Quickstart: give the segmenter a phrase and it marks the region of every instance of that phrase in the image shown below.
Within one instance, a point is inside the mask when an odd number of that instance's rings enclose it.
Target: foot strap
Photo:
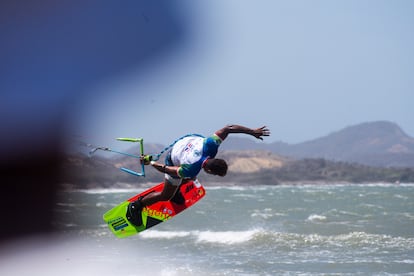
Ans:
[[[137,226],[141,226],[142,224],[142,205],[140,201],[140,199],[139,199],[136,201],[132,202],[128,205],[126,217],[130,223],[131,222],[133,225]]]

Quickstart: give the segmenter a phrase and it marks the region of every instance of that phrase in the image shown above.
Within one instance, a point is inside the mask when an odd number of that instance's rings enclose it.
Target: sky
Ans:
[[[40,98],[32,96],[26,99],[30,106],[33,101],[39,101],[38,108],[23,106],[31,111],[28,116],[48,110],[47,115],[38,117],[43,122],[58,116],[59,122],[46,124],[49,128],[61,126],[65,137],[77,137],[90,143],[115,147],[124,146],[115,141],[116,137],[141,137],[152,143],[168,144],[184,134],[197,133],[208,135],[227,124],[239,124],[251,127],[268,126],[273,134],[265,142],[281,141],[293,144],[317,138],[348,126],[370,121],[385,120],[397,123],[409,136],[414,136],[414,114],[412,107],[414,100],[414,16],[414,1],[392,1],[275,1],[219,0],[201,1],[177,0],[169,3],[173,16],[160,10],[163,5],[145,4],[143,8],[133,1],[126,1],[124,6],[115,6],[109,1],[91,1],[91,5],[76,1],[72,4],[55,4],[45,16],[42,8],[31,17],[45,19],[36,25],[20,23],[7,31],[7,36],[35,28],[39,33],[28,32],[24,42],[44,46],[46,60],[61,70],[49,66],[47,74],[41,76],[42,84],[52,92],[44,93]],[[61,43],[56,45],[40,44],[49,38],[48,31],[53,32]],[[20,120],[27,123],[12,107],[6,115],[14,118],[13,125]],[[33,66],[31,77],[40,75],[37,67]],[[37,54],[33,64],[43,64]],[[28,123],[41,129],[44,124]],[[27,76],[31,74],[30,67],[25,69]],[[18,79],[20,69],[12,76]],[[7,97],[17,100],[10,92]],[[142,47],[149,41],[150,47]],[[83,35],[77,36],[73,29]],[[10,76],[10,67],[5,69]],[[89,61],[84,67],[83,60]]]
[[[279,141],[297,143],[323,136],[348,126],[369,121],[386,120],[398,123],[409,135],[414,136],[414,113],[412,107],[414,100],[414,34],[414,3],[409,1],[196,1],[201,3],[193,3],[180,1],[187,6],[189,40],[161,62],[149,66],[146,73],[130,71],[98,83],[89,89],[105,90],[108,96],[101,99],[90,99],[83,102],[86,114],[80,112],[76,122],[85,127],[80,135],[103,141],[111,137],[126,136],[141,137],[152,142],[167,144],[183,134],[194,133],[209,134],[227,124],[241,124],[250,127],[268,126],[273,131],[267,142]],[[145,95],[136,93],[145,90]]]

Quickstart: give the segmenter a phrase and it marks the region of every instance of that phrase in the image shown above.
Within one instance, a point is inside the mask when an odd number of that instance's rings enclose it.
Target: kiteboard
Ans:
[[[127,219],[127,213],[128,205],[139,198],[153,192],[161,192],[164,186],[163,182],[141,193],[136,195],[121,203],[104,214],[103,219],[107,224],[109,228],[116,237],[123,238],[134,235],[170,219],[196,203],[205,196],[205,189],[196,178],[181,185],[175,196],[170,201],[160,201],[143,208],[141,213],[142,223],[139,227],[133,224]]]

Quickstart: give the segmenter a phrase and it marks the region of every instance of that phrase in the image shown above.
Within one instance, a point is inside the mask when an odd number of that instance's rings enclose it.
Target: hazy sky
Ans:
[[[82,98],[72,107],[70,119],[71,132],[98,144],[112,143],[112,138],[126,136],[141,137],[150,142],[168,144],[183,134],[194,133],[209,134],[229,123],[242,124],[251,127],[269,126],[273,134],[267,142],[280,141],[296,143],[323,136],[347,126],[369,121],[386,120],[399,124],[410,136],[414,136],[414,1],[276,1],[210,0],[206,1],[178,1],[182,16],[187,17],[188,40],[170,53],[156,59],[144,70],[130,70],[96,82],[84,89],[101,93],[103,97],[90,96]],[[149,23],[152,18],[146,14]]]

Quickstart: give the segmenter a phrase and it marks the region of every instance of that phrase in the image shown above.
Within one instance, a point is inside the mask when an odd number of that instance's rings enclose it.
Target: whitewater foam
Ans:
[[[140,237],[148,239],[169,239],[186,237],[191,235],[191,232],[187,231],[166,231],[152,230],[148,230],[141,233],[140,232]]]
[[[255,236],[264,231],[259,229],[252,229],[254,230],[238,231],[209,231],[211,230],[203,231],[170,231],[148,230],[144,232],[140,233],[140,237],[144,239],[170,239],[177,238],[190,237],[195,240],[196,243],[206,243],[225,244],[229,245],[232,244],[243,243],[252,240]]]
[[[218,232],[214,231],[202,231],[197,234],[197,242],[202,243],[207,243],[228,244],[226,245],[234,244],[243,243],[253,239],[256,234],[260,232],[260,230],[248,230],[246,231],[222,231]]]
[[[322,215],[312,214],[307,218],[308,221],[315,222],[322,222],[327,220],[327,217]]]

